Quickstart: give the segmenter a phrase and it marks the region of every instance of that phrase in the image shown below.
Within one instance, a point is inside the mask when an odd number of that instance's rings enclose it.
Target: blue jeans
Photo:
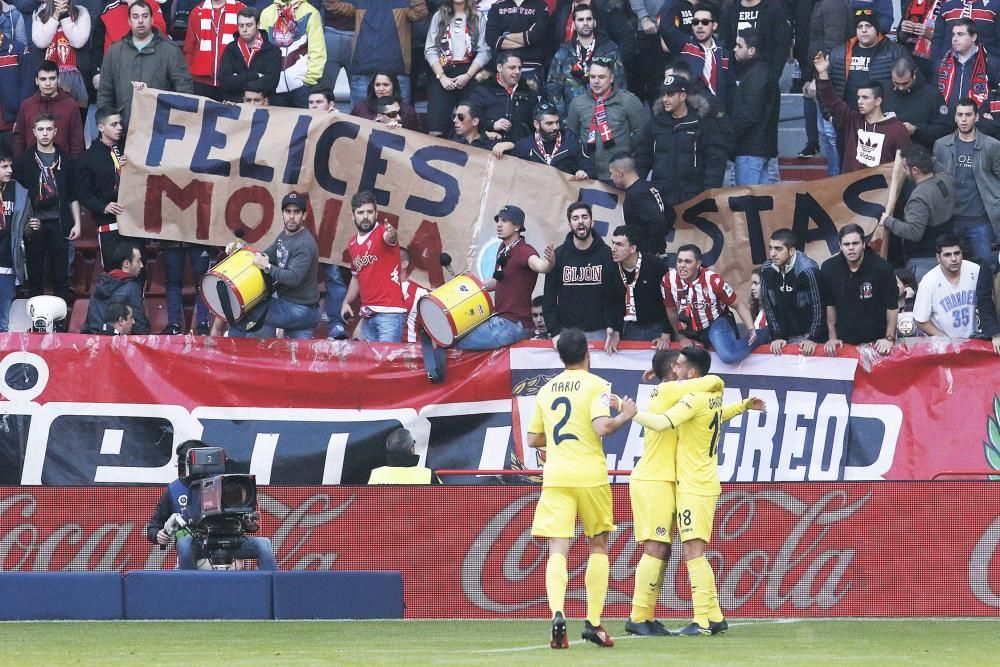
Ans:
[[[741,335],[729,317],[720,317],[711,324],[708,330],[708,338],[715,352],[725,364],[737,364],[750,354],[753,348],[747,342],[747,338]]]
[[[15,278],[14,274],[0,274],[0,332],[7,332],[9,327],[9,315],[12,303],[15,298],[16,291]]]
[[[377,313],[371,317],[362,320],[362,330],[365,340],[372,342],[384,342],[397,343],[401,342],[406,319],[406,313]]]
[[[966,248],[971,252],[973,256],[965,258],[974,261],[986,260],[991,252],[994,234],[992,226],[988,218],[980,221],[953,220],[954,233]]]
[[[258,570],[265,571],[277,571],[278,567],[270,540],[262,537],[247,537],[236,552],[237,558],[246,559],[253,559],[257,561]],[[193,547],[193,541],[190,534],[177,538],[176,544],[178,565],[179,570],[197,570],[197,565]]]
[[[320,319],[320,313],[318,305],[307,306],[293,303],[278,297],[273,297],[265,303],[254,309],[244,320],[230,327],[230,337],[239,338],[247,337],[256,338],[276,338],[276,328],[284,329],[285,338],[306,339],[311,338],[314,330]],[[253,332],[248,332],[240,325],[246,322],[253,322],[258,320],[258,314],[265,304],[268,308],[264,320],[265,324],[258,330]]]
[[[623,330],[620,340],[627,341],[641,341],[650,342],[660,337],[663,332],[663,328],[660,323],[638,324],[634,322],[625,321],[623,325]]]
[[[327,86],[334,91],[341,69],[347,70],[349,75],[349,66],[352,56],[352,44],[353,32],[344,31],[329,27],[324,27],[324,33],[327,52],[327,60],[321,80],[322,84]]]
[[[352,108],[367,98],[368,92],[368,86],[374,76],[371,74],[352,74],[350,77],[350,91]],[[397,76],[399,83],[400,91],[400,95],[403,102],[410,103],[410,79],[409,75],[398,73]]]
[[[210,320],[207,305],[200,295],[201,281],[209,266],[210,260],[209,251],[206,246],[191,244],[192,245],[163,247],[161,251],[166,271],[166,292],[168,323],[184,329],[183,296],[183,282],[185,258],[189,259],[194,275],[197,295],[195,324],[209,324]]]
[[[837,136],[836,129],[832,120],[825,119],[822,114],[821,105],[817,104],[817,124],[822,152],[826,160],[828,177],[841,174],[841,163],[837,148]]]
[[[763,157],[744,155],[737,155],[734,160],[735,174],[735,186],[766,184],[768,183],[768,173],[766,167],[768,160]]]
[[[454,348],[466,350],[492,350],[509,346],[517,342],[531,337],[531,330],[524,327],[518,322],[513,322],[496,314],[471,330],[468,334],[453,345]]]
[[[344,279],[341,267],[335,264],[326,264],[324,268],[326,279],[326,286],[325,309],[328,319],[330,329],[337,325],[344,327],[345,323],[341,316],[342,305],[347,289],[347,284]]]

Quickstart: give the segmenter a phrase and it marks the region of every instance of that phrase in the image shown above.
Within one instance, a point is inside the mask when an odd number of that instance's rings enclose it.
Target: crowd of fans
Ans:
[[[48,289],[69,301],[74,244],[85,218],[95,223],[104,273],[93,291],[85,331],[147,333],[142,284],[145,244],[119,236],[117,192],[132,94],[145,86],[205,96],[221,102],[298,107],[336,113],[334,90],[341,71],[349,78],[351,113],[396,128],[415,130],[559,169],[578,180],[599,179],[624,191],[624,225],[614,230],[610,247],[594,232],[590,208],[580,201],[569,205],[566,241],[540,254],[522,238],[528,220],[518,207],[506,206],[496,217],[500,247],[492,289],[498,313],[461,346],[479,350],[578,326],[613,352],[621,340],[647,340],[659,348],[673,339],[711,345],[725,361],[736,361],[766,341],[777,354],[790,342],[809,355],[822,343],[831,354],[843,343],[872,343],[886,352],[898,335],[988,336],[1000,353],[994,244],[1000,224],[1000,107],[1000,22],[982,0],[911,0],[896,17],[888,0],[615,0],[236,0],[32,0],[1,1],[0,18],[0,331],[19,288],[34,296]],[[663,248],[673,220],[667,208],[727,182],[749,186],[776,180],[781,75],[789,62],[801,73],[791,85],[802,94],[807,143],[798,157],[825,156],[829,175],[891,162],[901,149],[907,178],[901,205],[881,218],[896,240],[887,261],[867,248],[862,230],[850,224],[839,231],[841,252],[819,267],[801,252],[802,242],[785,229],[770,237],[770,260],[755,273],[756,296],[746,299],[702,262],[702,249],[686,244],[668,262]],[[383,341],[415,340],[414,304],[427,288],[409,280],[408,256],[391,227],[378,222],[374,197],[362,191],[350,206],[358,234],[350,244],[351,274],[332,265],[319,274],[314,241],[301,235],[306,202],[293,194],[282,203],[283,233],[254,263],[274,279],[277,305],[232,329],[233,335],[311,336],[322,316],[316,276],[326,279],[325,311],[331,338],[346,338],[352,318],[360,317],[365,338]],[[182,289],[186,262],[199,283],[214,250],[190,243],[162,243],[169,323],[164,335],[186,331]],[[190,328],[200,335],[222,331],[199,298]],[[546,276],[540,305],[530,299],[539,273]],[[417,115],[414,99],[426,99],[426,113]]]

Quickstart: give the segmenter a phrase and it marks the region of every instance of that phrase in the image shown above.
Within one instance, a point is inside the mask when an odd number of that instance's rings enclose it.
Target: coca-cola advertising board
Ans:
[[[996,616],[1000,607],[1000,486],[985,482],[904,483],[900,482],[780,484],[725,484],[708,553],[717,577],[720,604],[731,617],[914,616]],[[271,538],[281,569],[389,570],[402,572],[407,618],[540,618],[549,616],[544,585],[546,546],[529,534],[539,489],[530,486],[380,487],[339,487],[321,488],[273,487],[261,492],[262,534]],[[162,490],[137,486],[110,488],[0,487],[0,571],[113,570],[174,568],[176,554],[145,541],[144,526]],[[605,615],[618,618],[628,614],[635,566],[641,553],[633,538],[626,484],[613,485],[617,531],[610,536],[611,578]],[[687,575],[676,549],[669,563],[658,613],[663,617],[685,617],[692,613]],[[586,541],[578,536],[569,552],[568,614],[584,614]]]
[[[354,341],[237,340],[225,338],[0,334],[0,433],[0,484],[34,486],[166,484],[176,476],[173,449],[182,441],[194,437],[226,448],[233,472],[253,472],[262,486],[317,486],[366,483],[371,470],[385,463],[385,436],[402,425],[414,434],[421,462],[435,469],[492,470],[534,465],[533,454],[525,451],[523,433],[535,392],[562,368],[549,342],[532,342],[492,352],[449,352],[447,382],[433,385],[425,378],[419,346],[370,344]],[[847,349],[837,358],[755,353],[735,367],[713,360],[713,370],[725,379],[727,401],[757,394],[768,402],[767,414],[749,413],[727,423],[720,447],[720,477],[726,481],[928,480],[943,471],[1000,471],[1000,360],[985,342],[929,342],[897,344],[889,356],[880,356],[869,346]],[[653,385],[640,381],[652,353],[634,342],[613,356],[592,348],[592,371],[611,381],[614,392],[647,401]],[[609,469],[630,470],[643,451],[642,429],[634,424],[605,439]],[[446,483],[493,483],[496,478],[468,475],[446,478]]]

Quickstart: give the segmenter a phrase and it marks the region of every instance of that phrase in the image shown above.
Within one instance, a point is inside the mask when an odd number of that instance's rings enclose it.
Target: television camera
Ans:
[[[244,474],[226,474],[226,453],[222,447],[189,448],[183,460],[184,475],[189,481],[188,502],[183,515],[174,514],[163,528],[170,535],[186,529],[192,537],[192,547],[201,568],[201,559],[205,559],[211,569],[230,569],[245,538],[248,523],[252,525],[248,532],[254,532],[259,521],[255,476]]]

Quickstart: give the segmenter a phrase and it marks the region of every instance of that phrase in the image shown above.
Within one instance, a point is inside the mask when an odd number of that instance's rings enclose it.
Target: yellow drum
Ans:
[[[270,296],[270,290],[261,271],[252,262],[257,251],[247,245],[227,257],[209,270],[204,276],[201,283],[201,294],[210,310],[219,317],[235,322],[246,316],[252,309]]]
[[[462,273],[421,298],[418,304],[418,311],[424,328],[437,345],[444,347],[449,346],[490,317],[493,313],[493,303],[479,280],[469,273]]]

